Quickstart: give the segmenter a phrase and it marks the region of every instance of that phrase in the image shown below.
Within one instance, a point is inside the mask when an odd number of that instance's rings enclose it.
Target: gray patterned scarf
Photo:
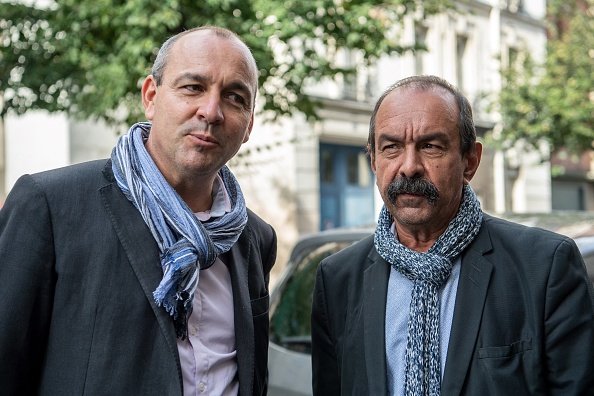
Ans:
[[[463,199],[456,217],[451,221],[446,230],[426,253],[413,251],[400,243],[390,230],[393,220],[392,216],[385,206],[381,210],[374,238],[375,247],[380,255],[398,271],[414,282],[410,310],[405,361],[406,365],[405,396],[439,395],[441,381],[439,347],[439,304],[438,289],[449,277],[452,267],[452,260],[466,248],[478,233],[482,220],[482,210],[474,192],[469,185],[465,185],[463,191]]]
[[[150,133],[151,124],[146,122],[133,125],[127,134],[120,137],[112,152],[112,168],[118,185],[125,195],[138,209],[156,241],[160,250],[163,278],[153,294],[157,305],[164,307],[173,318],[177,336],[183,340],[187,335],[187,320],[192,311],[192,301],[198,282],[199,270],[209,268],[219,255],[229,250],[238,239],[247,222],[247,211],[240,187],[230,170],[225,166],[218,172],[230,197],[232,210],[219,218],[203,223],[199,221],[187,205],[165,179],[146,150],[144,144]]]

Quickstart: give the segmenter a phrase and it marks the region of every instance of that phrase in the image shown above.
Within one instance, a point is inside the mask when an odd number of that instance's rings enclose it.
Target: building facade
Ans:
[[[480,140],[489,132],[498,132],[500,117],[490,106],[501,85],[500,68],[528,49],[537,61],[545,56],[546,35],[544,25],[547,0],[518,1],[483,0],[457,2],[457,12],[448,12],[417,23],[412,16],[406,20],[401,35],[408,44],[415,42],[423,44],[428,51],[383,57],[373,68],[359,67],[355,78],[322,83],[308,88],[308,93],[320,102],[320,121],[309,123],[300,113],[271,124],[256,123],[250,139],[229,164],[241,183],[248,205],[276,228],[279,239],[279,264],[276,271],[281,269],[291,247],[301,235],[329,228],[374,225],[382,204],[365,150],[370,117],[375,101],[386,88],[399,79],[416,74],[431,74],[441,76],[460,88],[472,103]],[[99,123],[70,121],[63,116],[51,116],[41,122],[35,113],[17,119],[8,117],[5,123],[5,194],[9,190],[21,174],[109,156],[118,134]],[[472,185],[486,211],[495,213],[518,212],[551,212],[552,206],[550,164],[541,164],[538,157],[512,151],[500,152],[486,144],[482,161]],[[360,53],[343,51],[339,65],[360,65]]]

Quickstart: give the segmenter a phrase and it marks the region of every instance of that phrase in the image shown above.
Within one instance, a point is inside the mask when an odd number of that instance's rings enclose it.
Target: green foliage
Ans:
[[[564,147],[575,154],[593,148],[594,136],[594,33],[594,4],[593,0],[577,1],[556,0],[549,2],[549,31],[550,39],[547,45],[547,56],[544,64],[537,64],[529,57],[503,71],[504,84],[499,100],[503,123],[500,141],[505,147],[518,143],[523,144],[528,148],[538,148],[542,142],[547,142],[552,153]]]
[[[9,111],[21,114],[33,108],[67,112],[79,118],[103,119],[112,124],[131,123],[143,118],[139,92],[142,81],[150,70],[160,44],[173,34],[199,25],[216,25],[229,28],[241,36],[252,50],[260,70],[260,83],[267,119],[302,111],[308,118],[315,118],[317,105],[304,92],[305,87],[322,79],[351,74],[354,70],[338,68],[332,57],[340,47],[362,51],[365,61],[371,64],[384,54],[399,53],[412,48],[399,45],[397,32],[405,14],[414,13],[420,19],[452,6],[449,1],[435,0],[421,2],[414,0],[290,0],[282,1],[260,0],[109,0],[57,0],[48,7],[31,7],[16,3],[0,2],[0,91],[3,101],[0,117]]]

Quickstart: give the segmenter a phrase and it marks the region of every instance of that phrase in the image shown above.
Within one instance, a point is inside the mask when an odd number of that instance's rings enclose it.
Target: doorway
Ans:
[[[363,147],[320,143],[319,167],[320,171],[320,203],[321,213],[320,226],[321,230],[342,227],[353,227],[370,225],[374,223],[374,178],[369,159]]]

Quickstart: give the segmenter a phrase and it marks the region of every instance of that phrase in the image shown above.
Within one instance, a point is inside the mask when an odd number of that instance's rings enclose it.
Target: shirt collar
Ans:
[[[212,196],[213,200],[212,204],[211,209],[203,212],[196,212],[195,214],[197,218],[201,221],[207,221],[211,219],[211,218],[220,217],[227,213],[231,211],[231,204],[229,196],[222,179],[218,173],[213,183]]]

